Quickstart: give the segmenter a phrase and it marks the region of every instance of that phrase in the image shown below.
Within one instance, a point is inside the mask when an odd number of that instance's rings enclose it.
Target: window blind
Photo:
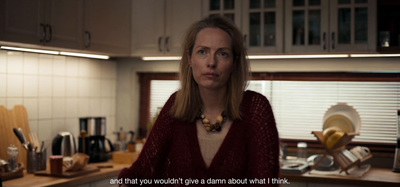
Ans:
[[[158,112],[159,112],[165,103],[171,95],[172,94],[179,89],[179,81],[175,80],[152,80],[150,84],[151,84],[150,93],[150,115],[151,119],[149,120],[152,120],[157,113]]]
[[[294,139],[305,139],[314,140],[315,138],[310,131],[322,131],[323,119],[326,110],[339,102],[343,102],[355,108],[358,112],[361,118],[361,123],[360,136],[356,136],[352,141],[366,142],[395,143],[397,135],[397,110],[400,110],[400,83],[396,82],[367,82],[335,81],[280,81],[258,80],[249,82],[248,89],[256,91],[266,96],[269,100],[273,109],[276,120],[279,133],[281,138]],[[163,81],[155,80],[151,82],[151,116],[154,116],[158,107],[162,106],[171,94],[179,88],[179,81]]]

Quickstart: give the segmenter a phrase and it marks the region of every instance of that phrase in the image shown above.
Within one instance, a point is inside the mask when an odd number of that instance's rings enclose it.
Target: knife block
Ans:
[[[332,148],[328,148],[324,141],[323,140],[323,136],[322,132],[318,131],[312,131],[312,132],[316,137],[318,142],[319,142],[324,146],[325,150],[324,154],[318,162],[311,168],[309,172],[310,172],[318,166],[326,156],[331,155],[334,159],[339,165],[341,169],[339,173],[340,173],[344,171],[347,175],[349,175],[348,170],[353,167],[358,166],[363,162],[367,160],[372,157],[372,154],[370,154],[365,157],[361,159],[350,159],[352,158],[347,155],[346,156],[346,152],[350,152],[346,149],[346,146],[354,137],[355,136],[360,134],[356,133],[345,133],[336,143]]]

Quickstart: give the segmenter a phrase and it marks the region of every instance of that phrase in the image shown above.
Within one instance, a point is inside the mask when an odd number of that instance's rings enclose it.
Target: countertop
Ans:
[[[361,177],[337,176],[315,175],[311,174],[310,175],[308,171],[302,174],[292,174],[282,173],[280,177],[286,178],[290,181],[301,182],[318,183],[341,184],[367,186],[382,186],[389,187],[393,186],[400,187],[400,173],[394,173],[391,169],[383,168],[369,168],[371,169]]]
[[[400,187],[400,173],[395,173],[390,170],[392,169],[380,168],[370,168],[370,170],[361,177],[337,176],[331,176],[313,175],[306,172],[302,174],[292,174],[282,173],[280,178],[287,178],[289,182],[296,182],[319,183],[339,184],[367,186],[383,186],[388,187],[393,186]],[[114,179],[123,168],[131,166],[128,164],[116,164],[112,162],[106,162],[102,163],[89,164],[93,166],[112,166],[112,168],[101,168],[100,171],[71,178],[61,178],[46,176],[39,176],[37,175],[24,173],[24,177],[18,178],[2,182],[4,187],[13,186],[28,186],[32,187],[43,186],[56,186],[60,187],[67,186],[74,186],[98,181],[108,179]]]
[[[115,178],[122,169],[131,166],[126,164],[117,164],[110,162],[104,162],[100,163],[94,163],[89,165],[94,166],[112,166],[112,168],[100,168],[100,171],[83,175],[81,176],[70,178],[63,178],[47,176],[40,176],[26,173],[26,169],[24,172],[24,176],[20,178],[3,181],[3,186],[6,187],[13,186],[11,187],[18,186],[28,187],[49,186],[66,187],[75,186],[79,185],[106,179],[111,179]]]

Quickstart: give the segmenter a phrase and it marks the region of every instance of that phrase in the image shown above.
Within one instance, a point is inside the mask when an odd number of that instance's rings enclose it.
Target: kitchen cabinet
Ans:
[[[116,55],[125,55],[129,54],[130,44],[130,30],[131,0],[125,0],[111,1],[107,0],[84,0],[84,27],[81,32],[83,36],[83,46],[86,50],[106,53]]]
[[[279,0],[246,0],[242,1],[234,0],[207,0],[203,2],[203,11],[205,16],[216,14],[223,15],[231,19],[242,32],[244,40],[244,44],[247,49],[249,54],[282,53],[283,51],[283,28],[283,6],[284,2]]]
[[[132,50],[131,54],[134,56],[171,56],[182,55],[181,48],[182,42],[186,31],[190,26],[193,23],[201,18],[201,1],[173,0],[134,0],[132,8],[132,39],[131,46]]]
[[[29,44],[39,45],[39,48],[58,47],[67,49],[94,52],[101,52],[118,55],[125,55],[129,54],[130,40],[130,19],[131,1],[127,0],[112,1],[102,0],[4,0],[0,0],[2,13],[0,20],[0,41],[15,42],[22,45]]]
[[[238,0],[204,0],[203,3],[203,15],[207,16],[210,15],[219,14],[227,17],[233,21],[236,25],[237,27],[241,28],[242,21],[241,14],[242,9],[241,6],[242,1]]]
[[[79,31],[82,29],[81,24],[82,8],[80,0],[59,0],[55,1],[51,0],[1,0],[2,19],[1,24],[1,36],[0,40],[14,42],[43,45],[44,46],[50,46],[72,48],[78,48],[81,36]]]
[[[244,35],[244,39],[245,45],[249,53],[254,54],[277,53],[283,53],[283,32],[280,31],[283,29],[283,1],[277,0],[244,0],[243,3],[243,24],[242,31]]]
[[[376,0],[291,0],[287,0],[285,6],[285,52],[291,53],[302,52],[347,52],[360,51],[364,52],[371,51],[376,51]]]

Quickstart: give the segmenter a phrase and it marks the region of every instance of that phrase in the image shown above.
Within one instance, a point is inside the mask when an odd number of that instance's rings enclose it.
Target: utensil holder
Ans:
[[[29,173],[33,173],[37,172],[35,171],[46,170],[46,150],[45,148],[42,152],[30,151],[28,151],[27,156],[27,172]]]

